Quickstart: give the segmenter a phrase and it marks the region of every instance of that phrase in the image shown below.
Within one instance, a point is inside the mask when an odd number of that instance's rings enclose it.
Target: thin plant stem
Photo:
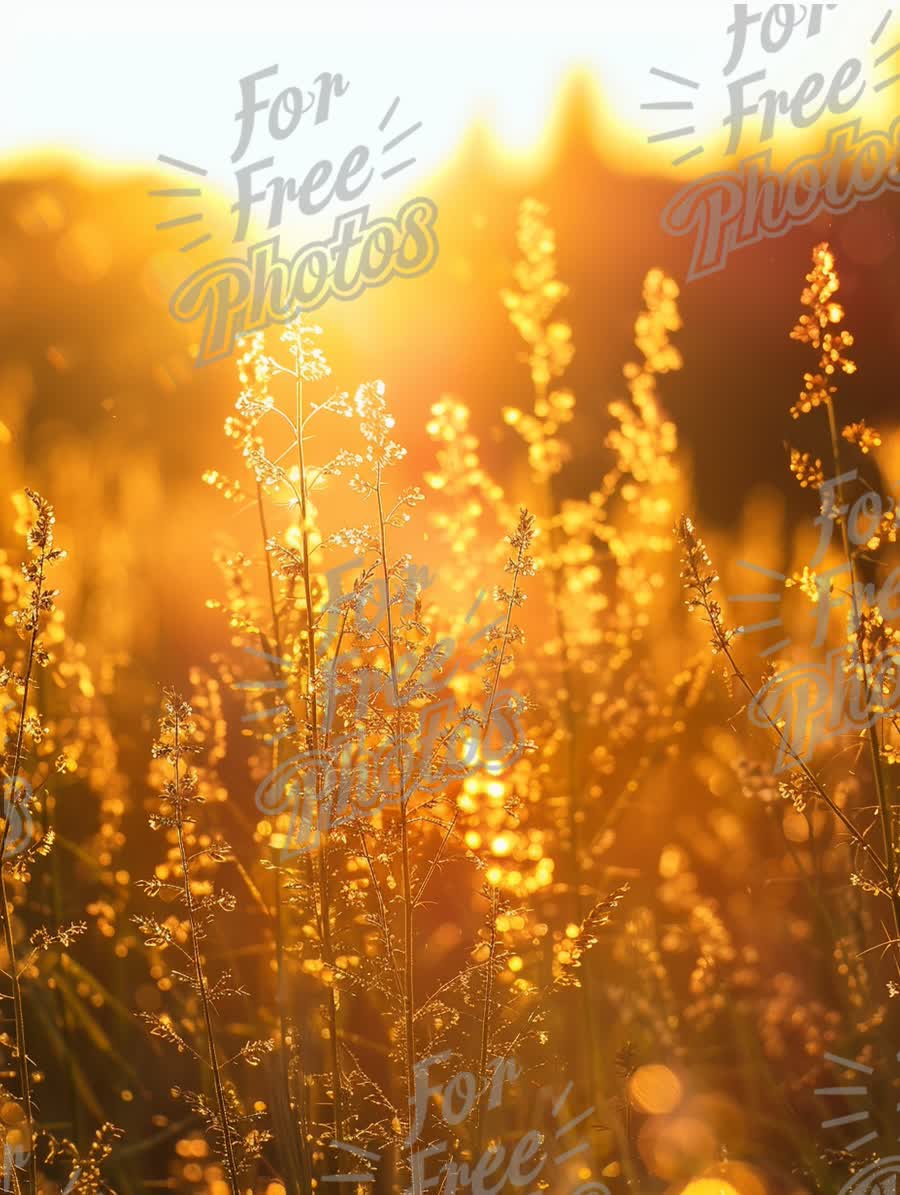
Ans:
[[[563,680],[563,693],[562,708],[567,738],[568,798],[565,804],[569,824],[568,849],[573,899],[572,904],[575,922],[581,927],[585,914],[581,888],[581,861],[582,857],[579,788],[577,760],[577,719],[573,705],[574,683],[562,604],[563,590],[561,570],[554,567],[550,570],[555,621],[559,641]],[[591,959],[587,958],[579,984],[581,1014],[585,1038],[583,1055],[585,1060],[590,1097],[594,1100],[598,1085],[596,1073],[595,1038],[593,1027],[591,984]],[[551,477],[546,485],[549,509],[548,522],[554,565],[558,549],[558,539],[555,517],[558,507]],[[543,400],[545,387],[537,387],[538,398]]]
[[[262,487],[258,479],[256,483],[258,512],[263,545],[267,586],[273,625],[274,644],[279,662],[283,659],[283,651],[271,564],[266,546],[268,542],[268,533],[265,515]]]
[[[876,725],[868,719],[867,734],[879,808],[885,859],[886,880],[889,891],[896,938],[900,942],[900,894],[897,887],[897,874],[892,822],[893,812],[886,788]],[[840,510],[845,507],[842,474],[840,443],[833,397],[829,397],[826,403],[833,461],[837,482],[836,491]],[[850,574],[851,601],[855,628],[861,626],[855,563],[850,543],[846,514],[842,513],[838,516],[843,549]],[[859,660],[868,701],[871,690],[866,664],[862,651]],[[895,949],[894,956],[895,965],[900,973],[900,959]]]
[[[28,1171],[32,1195],[38,1195],[37,1163],[33,1127],[33,1115],[23,1002],[6,881],[6,851],[10,829],[10,819],[5,815],[3,831],[0,837],[0,913],[4,942],[7,953],[13,997],[17,1068],[21,1095],[28,1133]],[[29,641],[16,741],[10,777],[9,806],[16,802],[16,789],[23,758],[24,731],[29,693],[32,681],[36,646],[39,630],[37,605],[43,584],[47,546],[42,544],[37,581],[34,586],[34,623]]]
[[[497,911],[498,903],[496,886],[491,888],[489,953],[486,961],[481,1039],[476,1090],[479,1094],[476,1105],[475,1148],[475,1160],[481,1157],[483,1137],[483,1100],[479,1097],[484,1088],[484,1081],[487,1068],[487,1062],[493,994],[494,966],[497,942]]]
[[[525,564],[526,548],[523,546],[518,549],[513,575],[512,587],[507,605],[501,647],[493,674],[488,704],[480,736],[479,750],[483,745],[489,729],[502,670],[507,660],[506,649],[512,622],[512,614],[519,591],[519,584]],[[419,903],[440,862],[447,844],[452,836],[459,818],[459,810],[456,806],[438,849],[433,858],[416,894],[415,903]]]
[[[791,758],[822,801],[848,832],[852,840],[871,862],[883,880],[887,880],[887,870],[885,864],[847,814],[837,805],[803,758],[794,750],[793,746],[781,728],[764,707],[760,707],[764,717],[785,751]],[[702,580],[695,560],[688,554],[688,565],[697,594],[697,602],[703,606],[707,621],[713,632],[716,645],[727,661],[735,678],[753,702],[757,699],[756,693],[735,659],[727,636],[716,613],[710,608],[710,599],[703,595]]]
[[[174,760],[175,824],[183,878],[184,896],[190,932],[193,961],[196,981],[202,1009],[208,1045],[210,1063],[223,1141],[225,1159],[232,1195],[240,1195],[239,1179],[225,1097],[224,1088],[214,1037],[211,1004],[206,975],[200,948],[184,833],[184,813],[180,788],[181,778],[180,768],[181,736],[180,712],[176,706],[174,729]]]
[[[376,495],[378,511],[381,561],[387,628],[387,641],[395,715],[399,798],[399,818],[401,841],[401,883],[403,907],[403,1022],[406,1060],[405,1075],[411,1116],[415,1094],[415,1052],[414,1013],[415,1001],[413,948],[414,942],[414,901],[412,891],[408,812],[407,808],[409,796],[405,790],[400,711],[400,693],[395,648],[387,558],[386,527],[382,488],[381,467],[379,463],[376,474]]]
[[[303,558],[303,585],[307,632],[308,702],[315,760],[316,814],[319,833],[319,843],[317,855],[321,937],[324,961],[333,980],[328,986],[326,1006],[330,1044],[334,1134],[336,1141],[342,1141],[344,1133],[343,1090],[337,1030],[337,1000],[333,984],[336,971],[331,929],[330,889],[328,871],[328,832],[320,815],[320,804],[322,797],[322,779],[319,738],[317,695],[317,666],[314,607],[311,590],[307,476],[304,447],[303,389],[301,353],[298,345],[297,366],[295,374],[296,436],[299,470],[299,488]]]
[[[274,870],[275,884],[275,899],[274,922],[276,953],[276,1002],[278,1014],[280,1041],[278,1056],[278,1075],[287,1107],[291,1106],[291,1084],[290,1065],[286,1041],[288,1037],[287,1022],[288,988],[285,961],[282,888],[280,868]],[[256,483],[258,512],[263,548],[274,643],[278,664],[272,661],[272,671],[275,676],[284,657],[273,575],[267,547],[268,537],[262,487],[258,479]],[[304,1190],[310,1189],[311,1175],[307,1138],[302,1106],[296,1111],[300,1119],[300,1166]],[[272,771],[277,772],[278,766],[279,744],[276,739],[272,748]],[[288,1163],[293,1170],[294,1155],[290,1145],[287,1145]],[[301,1087],[305,1085],[301,1065]]]

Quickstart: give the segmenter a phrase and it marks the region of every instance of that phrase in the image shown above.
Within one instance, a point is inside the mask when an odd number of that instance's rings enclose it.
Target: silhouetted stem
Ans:
[[[885,856],[886,878],[889,889],[895,933],[895,943],[900,942],[900,894],[897,890],[896,864],[893,839],[892,810],[886,789],[876,725],[867,717],[867,732],[880,815]],[[856,569],[850,543],[845,507],[843,482],[838,480],[836,490],[839,508],[843,511],[838,517],[844,553],[850,573],[851,599],[855,629],[860,628],[860,616],[857,592]],[[840,441],[832,397],[826,403],[835,477],[840,480],[842,475]],[[860,650],[859,659],[866,695],[867,712],[871,689],[864,654]],[[895,945],[894,957],[895,965],[900,973],[900,957]]]
[[[387,630],[387,641],[394,703],[399,795],[399,816],[401,840],[401,881],[403,908],[403,1020],[406,1064],[405,1074],[410,1113],[412,1115],[415,1093],[415,1062],[414,1012],[415,1000],[413,947],[414,943],[414,902],[411,885],[411,867],[407,805],[410,794],[405,793],[405,785],[401,728],[399,681],[396,661],[387,558],[386,529],[381,480],[381,466],[377,468],[376,491],[378,510],[382,573],[385,595]],[[421,1195],[417,1190],[412,1195]]]
[[[239,1179],[219,1062],[215,1042],[208,985],[199,944],[189,867],[184,837],[184,819],[182,799],[180,788],[180,738],[181,730],[178,711],[176,707],[174,733],[174,749],[175,821],[183,876],[184,894],[190,931],[192,952],[196,979],[204,1020],[208,1044],[209,1056],[222,1135],[225,1159],[232,1195],[240,1195]]]
[[[33,1126],[33,1115],[23,1002],[6,881],[6,850],[10,828],[9,816],[4,816],[3,834],[0,838],[0,913],[4,942],[7,952],[12,988],[18,1077],[28,1133],[28,1171],[32,1195],[37,1195],[38,1183],[36,1153]],[[10,778],[9,808],[16,804],[16,789],[23,756],[24,730],[39,627],[37,602],[43,586],[46,546],[42,546],[37,580],[34,589],[35,598],[34,625],[30,636],[16,741]]]
[[[298,345],[297,370],[295,377],[296,427],[299,473],[304,599],[307,627],[307,654],[309,709],[315,762],[316,806],[316,823],[320,837],[317,855],[320,922],[323,956],[331,978],[327,993],[326,1010],[330,1043],[334,1134],[336,1141],[343,1141],[344,1127],[342,1077],[340,1067],[337,1027],[337,1000],[333,984],[336,979],[335,958],[331,934],[331,911],[328,869],[328,832],[321,817],[322,783],[322,761],[320,757],[317,699],[317,664],[315,634],[315,615],[311,588],[308,513],[308,498],[303,429],[303,383],[301,375],[301,351]]]

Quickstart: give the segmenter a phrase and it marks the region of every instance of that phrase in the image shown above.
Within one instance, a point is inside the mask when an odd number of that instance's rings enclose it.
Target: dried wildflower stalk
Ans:
[[[20,780],[24,762],[26,734],[33,739],[41,735],[40,722],[28,707],[36,667],[46,667],[50,658],[40,639],[42,623],[53,610],[58,591],[46,588],[46,570],[66,555],[53,545],[54,512],[49,503],[33,490],[25,490],[33,508],[33,520],[26,534],[26,546],[32,557],[21,566],[28,593],[24,607],[13,612],[16,629],[27,645],[22,673],[15,673],[3,667],[3,687],[13,682],[21,692],[14,748],[4,756],[4,823],[0,843],[0,919],[8,962],[13,1004],[15,1033],[13,1047],[19,1079],[19,1096],[23,1109],[29,1142],[28,1175],[31,1193],[37,1195],[38,1186],[34,1137],[33,1109],[21,981],[22,970],[17,959],[7,876],[12,873],[24,878],[27,874],[27,862],[39,852],[45,854],[51,842],[32,844],[24,859],[7,859],[12,810],[26,810],[31,793],[20,792]]]
[[[530,552],[537,530],[535,517],[523,507],[520,511],[517,526],[505,539],[514,552],[505,561],[505,571],[512,574],[512,584],[509,590],[502,586],[495,587],[493,597],[502,607],[502,630],[495,624],[488,632],[489,645],[481,657],[485,673],[482,682],[487,698],[486,712],[481,722],[479,737],[479,751],[483,749],[491,727],[500,682],[514,663],[512,644],[524,643],[524,633],[521,627],[513,623],[513,612],[527,600],[521,586],[522,580],[535,575],[539,566]],[[439,866],[446,847],[456,828],[459,818],[459,809],[455,805],[452,817],[442,841],[416,894],[416,905],[421,902],[429,883]],[[502,711],[516,720],[529,707],[525,698],[508,698]],[[529,744],[522,742],[523,749]]]
[[[316,331],[305,329],[301,318],[295,328],[286,333],[294,360],[295,412],[294,428],[298,460],[299,512],[302,552],[301,574],[306,621],[307,709],[313,751],[316,762],[315,799],[317,811],[323,798],[324,786],[320,765],[319,710],[316,633],[316,613],[312,596],[312,568],[310,552],[310,534],[309,479],[306,466],[305,445],[307,418],[304,413],[303,388],[305,381],[319,381],[330,372],[321,350],[315,345]],[[328,987],[327,1002],[335,1139],[344,1140],[344,1093],[339,1049],[336,994],[333,987]],[[333,970],[335,966],[335,954],[332,938],[332,921],[327,830],[321,829],[318,853],[319,915],[324,963]]]
[[[313,916],[319,960],[302,949],[303,971],[320,976],[327,987],[325,1040],[331,1055],[328,1081],[332,1139],[365,1144],[376,1130],[359,1111],[367,1100],[393,1111],[389,1137],[398,1146],[407,1129],[421,1023],[441,1021],[444,997],[469,983],[465,972],[420,1003],[415,992],[416,913],[455,833],[458,817],[452,786],[484,749],[500,716],[512,723],[527,704],[500,691],[512,664],[512,645],[523,637],[512,616],[523,600],[522,581],[536,569],[529,550],[535,531],[534,519],[523,510],[510,540],[512,586],[495,591],[502,613],[490,630],[482,662],[484,713],[440,698],[447,652],[423,621],[420,580],[407,553],[395,557],[390,542],[423,497],[416,486],[389,497],[384,476],[406,453],[392,437],[393,423],[380,382],[360,386],[351,405],[340,392],[303,410],[303,383],[322,381],[330,370],[316,342],[319,330],[301,322],[284,333],[295,362],[288,368],[266,355],[261,338],[253,340],[241,362],[245,387],[229,427],[254,475],[259,500],[282,499],[298,524],[277,530],[266,517],[270,633],[246,580],[246,563],[232,557],[228,566],[235,601],[230,621],[241,642],[256,637],[265,647],[282,704],[274,711],[254,705],[254,720],[275,713],[266,736],[274,759],[283,740],[293,740],[301,754],[283,759],[284,796],[294,803],[287,836],[315,850],[278,867],[289,903]],[[384,999],[403,1088],[394,1107],[353,1055],[337,1018],[339,989]],[[343,877],[355,854],[365,863],[372,924],[384,962],[360,982],[347,967],[365,962],[350,922],[338,915],[331,891],[358,906],[361,888]],[[325,534],[311,496],[346,468],[356,469],[349,488],[375,510],[371,523]],[[323,413],[358,417],[365,454],[343,451],[326,464],[310,463],[305,446],[309,424]],[[348,588],[337,596],[317,565],[317,553],[348,547],[361,560]],[[419,828],[425,844],[437,826],[441,836],[421,875],[417,874],[412,835]],[[270,392],[270,383],[284,374],[295,387],[293,416],[281,411]],[[288,429],[283,449],[263,440],[263,422]],[[346,1070],[355,1076],[355,1108],[345,1111]],[[239,486],[216,475],[207,479],[239,496]],[[330,1145],[311,1124],[312,1138],[323,1151]],[[291,1098],[294,1114],[303,1121],[302,1098]],[[297,464],[286,468],[280,463],[293,454]],[[280,795],[272,810],[288,810]],[[282,942],[277,954],[299,949]],[[454,801],[446,819],[441,807]],[[454,757],[462,748],[467,764]]]
[[[535,478],[548,497],[545,517],[508,510],[501,490],[479,466],[464,409],[447,399],[436,406],[430,430],[442,442],[441,472],[425,479],[456,504],[437,524],[461,562],[450,584],[462,593],[498,563],[494,548],[481,561],[474,520],[495,502],[502,526],[513,524],[505,568],[512,580],[494,592],[500,611],[477,670],[457,645],[462,621],[442,640],[443,612],[424,603],[426,582],[397,543],[421,494],[415,486],[390,494],[386,471],[403,458],[380,382],[312,403],[303,391],[330,373],[313,327],[302,322],[283,334],[294,360],[283,366],[255,336],[241,359],[243,391],[228,426],[252,475],[246,510],[256,507],[267,553],[261,601],[255,595],[249,560],[233,552],[224,560],[229,590],[227,612],[235,646],[262,648],[279,705],[273,710],[247,689],[246,704],[262,742],[251,764],[264,792],[266,765],[281,775],[265,798],[263,834],[273,848],[301,846],[277,864],[275,939],[280,1004],[294,959],[293,992],[322,991],[321,1050],[329,1056],[324,1075],[316,1073],[316,1041],[303,1052],[301,1088],[286,1097],[303,1141],[305,1176],[320,1177],[334,1139],[355,1147],[389,1146],[387,1185],[399,1179],[417,1059],[453,1044],[452,1030],[464,1018],[474,1022],[471,1069],[484,1077],[492,1050],[526,1041],[540,1030],[545,996],[572,985],[585,989],[585,967],[606,898],[583,890],[604,820],[582,792],[623,744],[663,741],[647,732],[644,672],[628,676],[622,642],[637,641],[654,577],[649,561],[670,546],[659,487],[672,483],[675,436],[655,397],[655,376],[681,364],[667,337],[679,326],[674,284],[657,270],[648,275],[635,338],[644,363],[625,369],[630,400],[610,408],[617,425],[606,439],[615,463],[587,502],[561,504],[550,485],[569,452],[559,432],[573,415],[573,395],[552,387],[572,358],[571,331],[553,312],[566,287],[557,280],[554,251],[543,208],[532,203],[523,210],[518,294],[503,296],[524,339],[535,394],[534,415],[506,412],[506,421],[525,437]],[[503,894],[515,862],[479,857],[483,812],[475,796],[488,790],[498,857],[516,840],[522,779],[538,793],[544,785],[563,798],[574,856],[563,879],[565,893],[586,901],[570,924],[546,936],[548,984],[512,978],[524,963],[507,942],[510,922],[527,924]],[[467,965],[426,992],[416,959],[422,909],[459,838],[468,862],[487,867],[489,915],[482,944]],[[539,768],[527,762],[518,724],[533,703],[506,690],[514,653],[526,631],[515,616],[537,563],[530,551],[539,531],[550,544],[550,591],[564,672],[536,656],[526,662],[548,707],[541,735],[566,745],[568,772],[557,771],[552,750]],[[352,1033],[341,1005],[345,994],[384,1016],[392,1074],[383,1091],[367,1061],[379,1044]],[[373,511],[367,523],[332,531],[333,509],[317,499],[323,488],[349,468],[351,489]],[[315,419],[317,444],[328,442],[327,415],[358,418],[365,453],[342,450],[330,461],[310,460],[309,425]],[[607,735],[595,701],[587,721],[578,705],[593,693],[599,654],[604,687],[622,681]],[[356,556],[337,591],[323,561],[342,548]],[[297,1035],[281,1013],[279,1034],[297,1074]],[[243,503],[241,484],[216,473],[206,478],[226,496]],[[472,1148],[484,1140],[482,1110],[475,1109],[463,1132]],[[282,410],[272,391],[282,379],[293,389],[291,408]],[[553,863],[547,848],[534,868],[549,889]],[[611,561],[609,597],[601,591],[597,561]],[[517,730],[507,758],[494,758],[512,726]],[[281,898],[301,916],[281,925]],[[330,1124],[317,1123],[314,1107],[328,1107]],[[539,820],[535,806],[525,824],[533,835]],[[472,702],[480,679],[482,706]]]
[[[698,536],[690,519],[683,515],[678,527],[678,534],[683,550],[683,564],[682,577],[689,611],[699,610],[712,632],[711,646],[714,654],[721,654],[726,660],[732,675],[738,682],[752,702],[756,702],[757,695],[733,653],[731,646],[737,632],[725,625],[721,606],[713,594],[718,578],[703,542]],[[879,884],[879,890],[888,895],[893,905],[897,894],[890,884],[888,863],[870,844],[865,835],[830,795],[823,783],[797,751],[794,744],[762,702],[757,704],[782,749],[794,762],[811,791],[842,824],[854,845],[872,865],[884,887]]]
[[[123,1131],[109,1122],[104,1122],[96,1131],[86,1154],[81,1154],[73,1142],[65,1138],[59,1138],[41,1129],[40,1135],[46,1146],[45,1163],[50,1166],[62,1161],[68,1167],[68,1176],[61,1195],[116,1195],[104,1179],[102,1171],[104,1164],[109,1160],[115,1143],[123,1137]]]
[[[871,703],[875,679],[870,672],[870,661],[865,650],[866,624],[860,608],[857,554],[851,546],[842,463],[841,436],[866,454],[881,442],[878,433],[862,424],[849,424],[839,434],[835,403],[838,389],[834,382],[838,372],[849,376],[857,371],[856,363],[845,354],[854,342],[852,333],[838,327],[844,319],[844,308],[834,298],[840,287],[834,255],[829,245],[823,241],[812,250],[813,268],[807,275],[801,302],[809,311],[801,315],[790,336],[819,353],[817,372],[804,374],[804,389],[790,413],[796,419],[823,405],[827,413],[837,508],[828,512],[823,498],[821,514],[837,522],[850,580],[853,627],[861,647],[850,664],[859,671],[866,696],[867,711]],[[887,885],[890,893],[895,936],[897,969],[900,974],[900,896],[893,824],[894,812],[890,801],[876,722],[869,716],[866,730],[880,815]],[[825,480],[819,469],[815,481],[807,483],[821,488]]]
[[[291,688],[284,696],[284,722],[270,737],[273,769],[279,768],[279,744],[287,737],[294,738],[301,752],[309,752],[309,768],[313,775],[311,832],[316,837],[316,887],[314,916],[327,974],[336,975],[331,886],[332,849],[327,819],[318,812],[326,803],[324,760],[327,731],[322,725],[323,716],[319,648],[324,615],[316,606],[313,554],[322,540],[316,531],[311,495],[342,470],[345,455],[318,467],[309,465],[306,446],[311,422],[326,412],[349,416],[346,396],[337,394],[322,402],[305,403],[304,386],[324,380],[331,371],[316,341],[321,331],[301,318],[283,334],[292,361],[286,365],[267,355],[261,334],[250,339],[239,362],[242,390],[235,415],[227,421],[226,430],[239,444],[244,461],[253,476],[259,520],[265,544],[265,565],[271,639],[255,617],[245,618],[240,629],[259,636],[276,685]],[[344,1084],[340,1055],[337,992],[328,983],[325,998],[330,1056],[330,1083],[333,1136],[339,1141],[345,1139]],[[286,1014],[288,996],[283,925],[283,887],[281,867],[276,873],[275,929],[283,1088],[287,1091],[288,1041],[297,1035],[289,1035]],[[265,507],[267,498],[283,492],[297,523],[285,537],[271,534]],[[271,383],[283,377],[292,386],[292,413],[282,410],[271,391]],[[288,429],[287,442],[277,454],[267,446],[263,431],[270,422]],[[308,1178],[307,1132],[301,1134],[300,1160],[302,1172]],[[304,1096],[289,1100],[302,1119]],[[224,483],[218,474],[207,474],[207,480],[221,489]],[[227,482],[230,496],[241,496],[239,483]],[[296,465],[283,467],[280,462],[293,455]],[[291,611],[299,611],[303,622],[297,627]],[[276,592],[279,582],[284,588],[281,602]],[[291,820],[289,839],[299,819]]]
[[[234,896],[207,883],[205,892],[198,891],[198,881],[191,869],[201,863],[213,864],[229,856],[232,849],[221,840],[202,847],[193,837],[194,809],[202,802],[196,772],[188,765],[188,758],[196,749],[196,727],[191,706],[173,690],[165,694],[158,738],[151,755],[172,770],[161,784],[161,809],[150,817],[151,828],[165,831],[177,846],[176,880],[166,881],[156,878],[140,883],[149,896],[171,895],[184,907],[184,920],[162,922],[150,916],[135,916],[149,948],[173,949],[183,956],[189,967],[187,973],[173,970],[170,978],[188,989],[198,1001],[205,1029],[206,1047],[204,1054],[191,1047],[170,1017],[142,1014],[151,1034],[174,1046],[179,1053],[188,1052],[209,1068],[216,1106],[211,1107],[203,1094],[179,1092],[206,1121],[210,1132],[219,1145],[232,1195],[240,1193],[238,1153],[251,1157],[265,1138],[253,1132],[242,1138],[238,1126],[239,1110],[233,1095],[226,1086],[213,1027],[214,1002],[231,995],[247,994],[233,987],[228,970],[210,982],[201,946],[216,912],[235,908]],[[270,1044],[249,1042],[237,1055],[256,1066]]]
[[[529,730],[529,737],[554,743],[553,754],[565,753],[550,781],[564,820],[565,880],[572,930],[578,932],[596,895],[588,881],[600,849],[611,840],[613,822],[637,787],[637,777],[649,768],[652,757],[648,751],[600,817],[603,777],[615,771],[628,742],[650,741],[649,717],[640,718],[653,678],[625,670],[633,652],[628,642],[635,638],[657,581],[653,559],[673,546],[666,523],[670,507],[666,495],[678,476],[673,461],[677,440],[674,424],[663,413],[657,394],[657,377],[681,368],[681,356],[669,337],[681,327],[677,284],[659,269],[647,272],[643,289],[644,306],[635,323],[635,344],[641,360],[623,367],[629,398],[608,404],[614,423],[603,442],[614,460],[585,500],[561,498],[560,474],[573,453],[562,429],[575,418],[576,396],[558,384],[574,356],[571,327],[556,311],[568,288],[558,277],[555,236],[545,206],[531,199],[521,205],[518,234],[521,257],[515,268],[516,289],[501,292],[511,320],[524,341],[533,393],[532,409],[504,408],[504,420],[525,440],[534,483],[542,493],[540,527],[546,539],[547,603],[557,633],[546,650],[548,671],[537,669],[533,677],[540,703],[550,716]],[[598,1090],[596,1038],[589,969],[580,976],[581,1020],[578,1031],[586,1091]],[[629,689],[619,702],[607,701],[607,733],[600,735],[594,694],[620,684]],[[554,950],[564,952],[567,938],[560,936]]]

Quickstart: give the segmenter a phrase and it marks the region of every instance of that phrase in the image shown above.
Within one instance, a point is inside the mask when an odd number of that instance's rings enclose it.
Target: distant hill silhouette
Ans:
[[[621,392],[621,366],[632,355],[631,338],[644,272],[656,264],[683,279],[691,248],[660,230],[660,214],[674,190],[671,182],[612,167],[602,151],[603,130],[588,81],[575,79],[564,90],[552,119],[552,148],[530,173],[511,169],[484,126],[474,127],[438,177],[417,187],[439,203],[440,260],[427,276],[366,293],[350,304],[330,303],[319,312],[337,368],[335,381],[347,387],[372,376],[384,377],[417,468],[428,407],[445,391],[469,401],[489,460],[508,475],[513,440],[497,417],[503,404],[528,402],[528,380],[497,292],[511,280],[518,202],[529,193],[548,203],[557,232],[560,275],[572,288],[563,309],[573,326],[577,354],[567,379],[578,395],[575,459],[565,482],[573,494],[585,490],[602,469],[606,402]],[[23,448],[35,461],[47,436],[73,432],[109,460],[127,443],[158,455],[165,485],[196,497],[201,470],[223,459],[220,425],[236,391],[232,361],[194,371],[187,349],[196,332],[169,318],[167,297],[187,272],[184,257],[152,227],[159,213],[145,193],[157,176],[78,172],[63,162],[0,181],[0,417],[16,386],[32,392]],[[798,429],[786,414],[811,356],[789,340],[812,244],[828,237],[838,250],[849,327],[856,333],[860,373],[844,384],[844,414],[876,421],[896,418],[895,364],[900,333],[896,245],[900,198],[893,193],[837,219],[826,219],[736,253],[723,271],[682,289],[684,372],[664,381],[661,391],[694,463],[701,518],[726,522],[737,514],[748,486],[769,479],[793,495],[780,444],[791,435],[808,447],[817,441],[816,421]]]

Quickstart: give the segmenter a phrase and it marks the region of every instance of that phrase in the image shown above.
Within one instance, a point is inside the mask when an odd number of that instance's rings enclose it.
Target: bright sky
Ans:
[[[340,158],[359,140],[373,147],[420,120],[423,127],[384,163],[415,155],[416,165],[380,185],[373,202],[404,189],[444,160],[475,116],[486,117],[505,146],[524,151],[534,144],[543,129],[560,81],[572,66],[587,67],[600,82],[618,119],[646,135],[695,123],[697,128],[719,127],[727,107],[722,71],[732,45],[726,30],[736,6],[723,0],[478,0],[414,0],[340,0],[237,3],[233,0],[116,0],[107,4],[91,0],[19,0],[4,20],[13,27],[0,46],[0,161],[33,148],[64,148],[121,165],[152,163],[160,153],[206,168],[210,179],[235,195],[231,154],[236,143],[240,77],[278,63],[279,73],[260,93],[273,101],[280,85],[308,87],[322,71],[340,72],[351,84],[330,121],[317,127],[304,119],[292,137],[276,144],[258,130],[246,161],[274,153],[278,172],[300,178],[318,157]],[[756,25],[738,74],[766,66],[770,83],[796,84],[812,69],[829,79],[848,54],[875,56],[870,37],[889,10],[888,0],[839,0],[837,5],[810,5],[823,11],[820,34],[809,39],[800,25],[783,53],[764,55]],[[642,102],[684,101],[697,100],[694,112],[643,111]],[[699,138],[686,136],[659,146],[666,162],[691,149]],[[654,66],[701,84],[695,90],[649,74]],[[401,101],[384,138],[376,127],[396,95]],[[898,32],[888,25],[877,49],[888,49]],[[883,75],[900,71],[900,54],[880,68]],[[758,0],[749,10],[771,7],[769,0]]]

